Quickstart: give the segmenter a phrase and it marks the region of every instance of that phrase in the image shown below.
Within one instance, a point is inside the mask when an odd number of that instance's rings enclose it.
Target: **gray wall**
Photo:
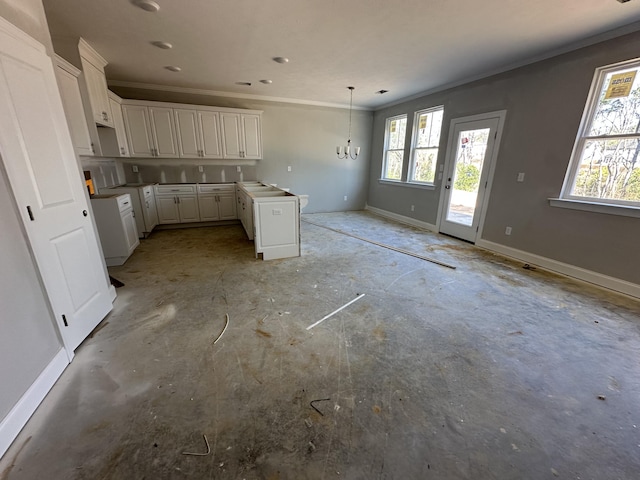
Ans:
[[[54,326],[53,319],[31,256],[27,247],[28,243],[16,210],[13,197],[9,190],[4,171],[0,162],[0,224],[0,263],[3,272],[0,276],[0,421],[5,417],[62,347]]]
[[[373,113],[366,111],[353,111],[352,144],[362,147],[361,154],[357,160],[338,160],[335,153],[336,146],[345,144],[348,131],[348,109],[329,108],[294,104],[238,99],[119,87],[110,87],[114,92],[124,98],[262,110],[263,160],[251,162],[244,161],[238,162],[211,160],[182,161],[178,159],[172,160],[140,159],[124,161],[127,181],[138,181],[138,176],[132,174],[130,164],[136,164],[143,175],[143,181],[161,181],[157,174],[163,169],[167,181],[200,181],[201,175],[197,171],[196,165],[203,164],[208,181],[220,181],[220,171],[224,168],[226,181],[236,181],[235,165],[241,165],[244,180],[259,180],[289,188],[295,193],[309,195],[309,203],[304,212],[318,212],[356,210],[364,208],[366,201]],[[175,168],[170,168],[169,162],[176,164]],[[292,172],[286,171],[290,165]]]
[[[49,55],[52,56],[53,50],[52,43],[42,2],[42,0],[0,0],[0,17],[4,18],[37,40],[45,46]]]
[[[639,56],[640,33],[633,33],[498,75],[377,111],[374,116],[371,168],[369,175],[368,205],[435,224],[441,185],[434,192],[380,184],[385,117],[407,112],[410,123],[416,110],[444,104],[445,112],[438,164],[443,164],[451,119],[491,111],[507,109],[507,116],[483,233],[483,239],[635,283],[640,285],[640,271],[638,264],[639,219],[551,207],[547,198],[559,196],[595,68]],[[526,172],[525,183],[516,183],[517,172]],[[511,237],[504,234],[506,225],[514,227]],[[410,212],[410,204],[416,204],[416,212]]]

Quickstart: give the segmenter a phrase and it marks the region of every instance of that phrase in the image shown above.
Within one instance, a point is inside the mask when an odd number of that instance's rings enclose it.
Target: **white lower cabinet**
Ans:
[[[91,200],[100,239],[107,266],[123,265],[139,244],[138,233],[130,194],[115,194],[95,195]]]
[[[226,185],[222,184],[198,184],[198,199],[201,221],[209,221],[230,220],[237,219],[235,199],[235,186],[231,184]]]
[[[197,193],[195,184],[176,184],[172,185],[156,185],[155,190],[157,211],[159,224],[169,224],[199,222],[200,218]]]

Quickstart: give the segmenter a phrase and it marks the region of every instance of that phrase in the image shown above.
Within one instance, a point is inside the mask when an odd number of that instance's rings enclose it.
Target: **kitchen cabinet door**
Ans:
[[[155,197],[152,192],[151,194],[143,199],[143,210],[145,229],[145,233],[150,233],[158,224],[158,215]]]
[[[243,146],[242,151],[242,158],[253,159],[262,159],[261,119],[260,115],[248,114],[241,114],[241,124],[242,142]]]
[[[148,109],[146,106],[132,105],[122,105],[122,109],[124,120],[126,135],[128,142],[130,157],[152,157],[154,146],[149,117]]]
[[[65,113],[75,151],[79,155],[89,156],[94,154],[92,142],[88,128],[78,82],[78,76],[81,72],[64,60],[57,56],[56,61],[57,65],[55,71]]]
[[[109,127],[113,127],[113,122],[111,116],[109,101],[107,92],[108,90],[104,70],[96,66],[85,58],[81,57],[82,67],[87,84],[94,121],[98,124]]]
[[[240,115],[235,113],[221,112],[220,115],[221,122],[222,144],[223,158],[241,158],[242,147],[241,140],[241,130]]]
[[[173,224],[180,223],[180,215],[177,200],[175,196],[157,196],[156,201],[158,220],[159,224]]]
[[[228,220],[237,219],[235,195],[231,194],[222,194],[218,196],[218,208],[219,220]]]
[[[176,132],[179,156],[182,158],[197,158],[202,156],[201,152],[202,148],[199,134],[198,113],[196,110],[174,109]]]
[[[149,117],[152,132],[152,136],[155,149],[155,157],[176,158],[179,156],[175,138],[176,138],[175,126],[173,118],[173,109],[164,107],[148,107]]]
[[[132,209],[122,215],[122,223],[125,234],[126,242],[128,249],[127,255],[131,254],[139,244],[136,222],[134,217],[134,213]]]
[[[217,195],[199,195],[198,200],[201,221],[215,221],[220,220],[219,210],[218,205],[218,199]]]
[[[109,95],[109,102],[111,110],[118,150],[120,156],[125,158],[129,156],[125,127],[121,104]]]
[[[200,218],[198,206],[198,199],[196,195],[177,195],[178,202],[178,206],[180,222],[183,223],[197,222],[200,221]]]
[[[223,158],[223,155],[220,126],[220,112],[202,111],[197,112],[199,122],[201,146],[201,156],[205,158]]]

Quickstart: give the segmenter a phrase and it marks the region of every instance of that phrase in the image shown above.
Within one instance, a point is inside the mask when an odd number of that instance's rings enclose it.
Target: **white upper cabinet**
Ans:
[[[220,112],[208,111],[203,110],[198,112],[198,122],[200,131],[201,147],[201,156],[205,158],[223,158],[222,149],[220,127]]]
[[[129,155],[123,114],[121,104],[121,99],[116,95],[111,92],[108,92],[109,102],[113,120],[118,151],[121,157],[128,157]]]
[[[176,109],[174,111],[178,144],[178,148],[180,157],[192,158],[201,156],[201,143],[198,132],[198,118],[196,110]]]
[[[59,90],[61,95],[64,109],[72,140],[75,150],[78,155],[93,155],[94,153],[92,141],[89,133],[78,82],[78,77],[81,72],[67,61],[56,55],[55,61],[56,67],[55,71]]]
[[[155,149],[155,157],[173,158],[178,157],[178,151],[175,139],[175,128],[173,118],[173,108],[157,107],[149,107],[149,116]]]
[[[130,157],[147,157],[221,159],[247,159],[256,160],[262,158],[261,111],[233,109],[218,107],[132,100],[121,101]]]
[[[222,140],[223,154],[223,158],[262,159],[261,119],[261,114],[232,113],[230,112],[221,112]]]
[[[243,158],[252,159],[262,159],[262,153],[261,122],[261,115],[257,114],[241,114],[240,116],[241,120],[243,148]]]
[[[179,154],[181,158],[222,158],[222,151],[220,138],[219,113],[214,111],[190,109],[175,108],[174,113],[176,125],[176,135],[178,144]]]
[[[235,113],[221,112],[222,140],[223,154],[224,158],[241,158],[242,156],[241,134],[240,121],[240,115]]]
[[[129,153],[131,157],[150,157],[154,156],[153,151],[154,147],[151,130],[148,109],[146,106],[134,105],[122,105],[122,111],[124,119],[125,129],[129,147]]]
[[[156,157],[175,158],[179,157],[175,139],[175,128],[173,118],[173,109],[164,107],[123,104],[122,109],[126,134],[129,147],[129,156],[134,157]]]
[[[80,39],[78,47],[83,71],[89,94],[89,98],[94,121],[98,124],[109,127],[114,126],[109,104],[108,91],[104,69],[107,63],[91,46],[82,39]]]

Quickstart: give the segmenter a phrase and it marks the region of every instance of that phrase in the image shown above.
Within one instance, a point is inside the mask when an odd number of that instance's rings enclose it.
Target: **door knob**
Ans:
[[[82,212],[84,217],[87,217],[88,215],[88,214],[87,210],[83,210],[83,212]]]
[[[450,189],[451,188],[450,185],[446,185],[445,188],[446,189]]]

